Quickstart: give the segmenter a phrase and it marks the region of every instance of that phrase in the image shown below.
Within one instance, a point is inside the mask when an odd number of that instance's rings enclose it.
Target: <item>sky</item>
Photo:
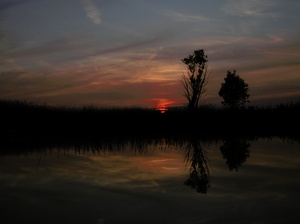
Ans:
[[[300,2],[296,0],[223,0],[204,1],[194,0],[75,0],[0,0],[0,99],[18,99],[53,105],[82,106],[91,105],[97,106],[148,107],[180,106],[188,104],[183,93],[182,76],[187,74],[187,69],[181,60],[199,49],[203,49],[208,58],[208,82],[205,94],[199,103],[220,106],[222,99],[218,94],[220,88],[228,71],[236,70],[237,74],[249,85],[250,105],[271,105],[300,100]]]

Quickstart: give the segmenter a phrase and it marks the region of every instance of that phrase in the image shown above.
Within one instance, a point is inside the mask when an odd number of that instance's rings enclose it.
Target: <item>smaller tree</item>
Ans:
[[[224,106],[228,106],[232,108],[239,108],[244,106],[244,104],[249,102],[248,97],[249,99],[249,91],[248,84],[246,84],[244,80],[237,75],[235,70],[231,71],[227,71],[227,75],[224,79],[225,82],[221,84],[221,87],[219,91],[219,96],[223,98],[223,101],[221,102]]]
[[[186,75],[183,75],[182,80],[183,85],[184,89],[184,96],[187,98],[188,102],[188,109],[192,110],[198,107],[199,100],[203,95],[206,92],[205,87],[207,83],[207,65],[206,67],[207,59],[207,55],[205,55],[204,51],[205,50],[201,49],[199,50],[195,50],[193,54],[181,60],[187,66],[188,72]]]

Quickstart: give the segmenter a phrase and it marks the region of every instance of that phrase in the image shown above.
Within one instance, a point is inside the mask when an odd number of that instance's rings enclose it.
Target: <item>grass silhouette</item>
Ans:
[[[245,136],[260,137],[275,136],[286,138],[300,140],[298,128],[300,124],[299,118],[300,106],[300,102],[293,102],[286,104],[282,104],[272,107],[251,107],[233,110],[225,107],[219,108],[212,106],[202,106],[192,112],[183,107],[170,108],[164,113],[154,109],[133,107],[123,108],[103,108],[91,106],[79,107],[52,106],[17,100],[0,100],[0,117],[1,121],[0,138],[2,144],[9,148],[14,147],[25,147],[26,144],[45,145],[58,144],[62,145],[75,144],[81,144],[82,141],[89,145],[97,144],[100,148],[103,143],[107,148],[111,144],[116,144],[123,145],[129,143],[139,145],[147,144],[147,141],[158,141],[161,139],[180,142],[181,139],[204,138],[208,139],[225,138],[229,136]]]

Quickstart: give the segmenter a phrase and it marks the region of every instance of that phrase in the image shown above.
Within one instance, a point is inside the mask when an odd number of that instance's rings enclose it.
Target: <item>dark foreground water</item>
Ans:
[[[300,182],[300,144],[274,139],[260,139],[253,141],[239,141],[215,142],[210,144],[198,142],[187,142],[181,145],[167,145],[163,142],[136,150],[129,146],[125,146],[120,150],[93,150],[53,149],[14,155],[1,155],[0,160],[0,223],[73,223],[101,224],[120,223],[173,223],[186,224],[207,223],[264,223],[295,223],[299,222]]]

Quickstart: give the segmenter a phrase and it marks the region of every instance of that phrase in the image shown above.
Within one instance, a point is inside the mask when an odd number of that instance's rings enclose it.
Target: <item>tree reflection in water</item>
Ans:
[[[190,163],[190,171],[188,176],[184,183],[184,184],[193,188],[199,193],[207,194],[207,189],[210,187],[209,182],[210,184],[209,175],[209,161],[205,154],[203,142],[202,144],[200,140],[193,140],[188,143],[187,148],[187,152],[185,157],[185,161],[187,164]]]
[[[208,189],[210,186],[210,178],[209,169],[210,167],[209,160],[206,155],[205,148],[205,144],[203,141],[194,139],[188,142],[186,147],[186,151],[185,160],[186,164],[190,164],[190,170],[187,178],[184,183],[187,186],[189,186],[194,189],[199,193],[206,194]],[[250,154],[250,144],[246,138],[226,138],[223,143],[220,147],[224,160],[225,159],[230,171],[234,170],[238,171],[238,169],[246,160]]]
[[[226,159],[226,164],[227,164],[230,171],[234,170],[238,171],[238,169],[246,160],[249,157],[250,153],[250,143],[244,138],[229,138],[224,141],[223,145],[220,146],[220,150],[222,153],[224,159]]]

